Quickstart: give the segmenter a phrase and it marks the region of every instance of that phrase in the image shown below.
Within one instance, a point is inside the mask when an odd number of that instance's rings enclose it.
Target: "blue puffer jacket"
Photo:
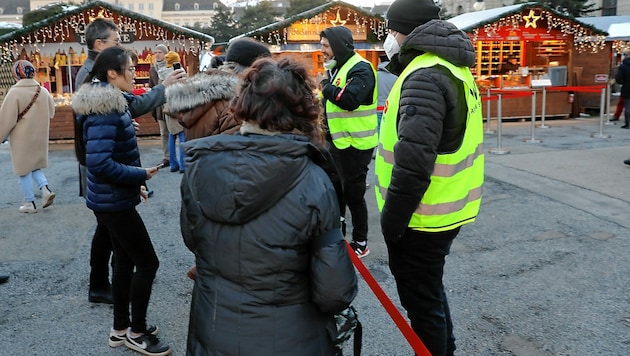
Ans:
[[[83,123],[83,141],[85,145],[88,188],[86,203],[88,208],[94,211],[103,212],[121,211],[130,209],[140,203],[140,187],[146,179],[146,170],[140,167],[139,152],[134,128],[131,115],[128,107],[130,101],[134,100],[133,96],[125,94],[113,86],[106,83],[88,83],[81,86],[73,98],[73,109]]]

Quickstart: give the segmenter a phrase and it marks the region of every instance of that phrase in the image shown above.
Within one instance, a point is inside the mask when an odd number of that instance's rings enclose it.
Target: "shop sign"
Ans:
[[[559,31],[555,30],[549,30],[546,28],[536,27],[538,28],[526,27],[520,27],[516,28],[510,27],[501,27],[488,32],[485,28],[480,28],[476,38],[479,41],[487,40],[498,41],[512,40],[513,41],[533,41],[556,40],[566,40],[566,35]]]
[[[594,78],[596,83],[606,83],[609,81],[609,77],[608,74],[595,74]]]
[[[324,24],[294,23],[288,28],[287,41],[300,42],[320,42],[320,32],[329,27]],[[367,39],[366,25],[347,24],[342,25],[350,30],[354,41],[366,41]]]

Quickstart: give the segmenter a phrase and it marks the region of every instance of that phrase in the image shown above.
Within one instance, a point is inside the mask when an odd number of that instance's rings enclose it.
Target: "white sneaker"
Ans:
[[[26,202],[21,206],[19,208],[19,212],[26,213],[37,213],[37,210],[34,202]]]
[[[46,208],[51,205],[53,204],[54,199],[56,195],[55,193],[49,190],[48,186],[44,186],[41,188],[42,192],[42,208]]]

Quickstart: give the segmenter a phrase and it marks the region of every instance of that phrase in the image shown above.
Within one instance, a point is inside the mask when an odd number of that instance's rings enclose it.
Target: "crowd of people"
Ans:
[[[122,47],[118,27],[110,20],[97,18],[85,28],[88,57],[78,74],[72,104],[75,115],[75,151],[79,162],[80,194],[97,221],[90,256],[89,302],[113,304],[113,319],[108,336],[109,347],[124,346],[146,355],[169,355],[172,349],[157,336],[160,329],[146,320],[159,260],[136,206],[150,196],[147,184],[163,167],[181,173],[181,234],[195,261],[187,276],[194,280],[187,345],[187,355],[287,354],[336,355],[334,315],[349,307],[357,294],[357,277],[345,244],[346,209],[351,213],[350,248],[360,258],[368,256],[368,208],[364,197],[369,163],[375,158],[376,192],[381,228],[400,299],[414,330],[433,355],[453,355],[456,348],[448,302],[442,281],[445,258],[462,226],[474,221],[480,206],[484,164],[480,96],[469,68],[475,61],[474,48],[467,35],[439,17],[440,8],[431,0],[394,0],[387,12],[386,56],[378,74],[375,67],[355,51],[351,32],[343,26],[325,28],[320,34],[321,51],[325,60],[321,82],[309,76],[305,65],[289,57],[274,58],[266,45],[247,38],[230,43],[223,63],[189,77],[179,66],[179,56],[162,43],[154,48],[155,62],[151,69],[151,91],[134,92],[136,54]],[[50,94],[32,79],[32,64],[20,60],[13,66],[17,84],[8,93],[17,99],[0,107],[0,139],[9,136],[14,167],[24,194],[24,205],[18,209],[37,211],[31,179],[42,192],[42,209],[51,205],[55,196],[41,170],[46,167],[48,121],[55,111]],[[145,167],[141,164],[135,117],[151,112],[160,126],[163,159],[157,164]],[[27,130],[41,132],[33,145],[45,147],[40,157],[19,158],[23,142],[13,137]]]

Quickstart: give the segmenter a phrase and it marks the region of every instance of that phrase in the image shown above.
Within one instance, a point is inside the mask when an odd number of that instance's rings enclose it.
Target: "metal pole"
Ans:
[[[606,88],[606,101],[605,105],[606,111],[606,122],[603,124],[609,126],[611,125],[615,125],[615,123],[610,121],[610,107],[611,93],[611,89],[612,89],[610,84],[608,84]]]
[[[542,141],[538,139],[535,138],[535,134],[536,108],[536,91],[532,91],[532,96],[531,127],[531,137],[530,139],[526,139],[525,142],[532,143],[541,143]]]
[[[487,105],[487,128],[486,133],[495,133],[495,131],[491,130],[491,102],[490,98],[491,94],[491,90],[489,87],[487,90],[487,96],[488,100],[486,101]]]
[[[603,122],[604,118],[603,117],[604,113],[606,90],[606,88],[602,88],[601,92],[600,109],[599,129],[599,133],[595,133],[591,134],[591,137],[596,138],[610,138],[610,135],[604,135],[603,132]]]
[[[501,136],[502,136],[501,132],[502,128],[502,94],[498,94],[497,113],[497,147],[489,150],[489,153],[499,155],[508,154],[510,150],[504,150],[502,147],[502,140]]]
[[[541,118],[541,124],[537,127],[542,128],[549,128],[549,126],[545,125],[546,107],[546,97],[547,95],[546,88],[544,85],[542,88],[542,99]]]

